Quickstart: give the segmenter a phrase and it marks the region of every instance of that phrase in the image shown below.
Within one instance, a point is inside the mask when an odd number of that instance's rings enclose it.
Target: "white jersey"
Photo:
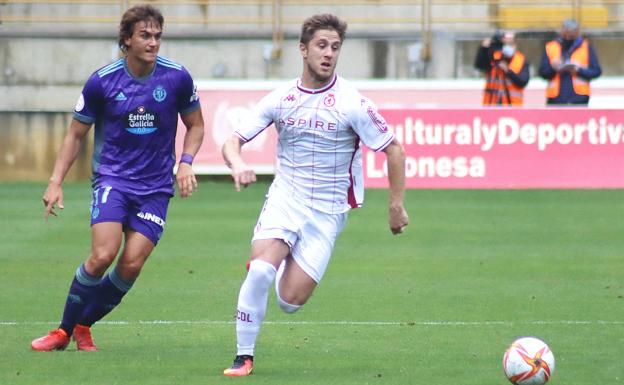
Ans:
[[[272,124],[276,127],[278,135],[276,174],[272,188],[277,188],[308,206],[320,211],[332,214],[341,213],[362,205],[364,196],[363,176],[360,140],[373,151],[382,151],[394,140],[394,134],[389,132],[385,121],[371,101],[362,96],[346,79],[337,76],[323,89],[305,89],[297,78],[284,87],[271,92],[260,101],[249,124],[234,132],[245,142],[249,141]]]

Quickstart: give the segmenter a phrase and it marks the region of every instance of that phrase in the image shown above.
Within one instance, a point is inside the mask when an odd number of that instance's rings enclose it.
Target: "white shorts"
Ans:
[[[348,213],[334,214],[329,214],[308,207],[272,186],[268,194],[254,231],[253,241],[263,239],[280,239],[289,245],[292,256],[297,263],[315,282],[319,283],[324,274],[333,250],[336,238],[341,232],[346,222]]]

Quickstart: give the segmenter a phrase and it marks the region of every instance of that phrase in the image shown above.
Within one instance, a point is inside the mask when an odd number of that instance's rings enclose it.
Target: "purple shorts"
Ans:
[[[98,186],[93,191],[93,198],[91,206],[91,225],[103,222],[118,222],[122,224],[124,229],[129,228],[142,234],[152,241],[156,245],[161,237],[164,230],[170,195],[165,193],[158,193],[147,195],[140,195],[119,191],[109,186]]]

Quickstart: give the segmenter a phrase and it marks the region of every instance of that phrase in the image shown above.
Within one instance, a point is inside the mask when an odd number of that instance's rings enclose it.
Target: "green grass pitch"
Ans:
[[[57,326],[73,272],[90,251],[89,209],[90,189],[87,183],[65,184],[65,211],[45,223],[41,201],[44,184],[0,182],[0,384],[256,384],[349,384],[506,385],[501,363],[504,350],[517,336],[536,335],[549,343],[557,359],[552,385],[601,385],[624,384],[624,190],[499,191],[441,190],[410,190],[405,199],[412,223],[401,236],[393,237],[387,227],[387,192],[369,189],[364,209],[352,211],[325,276],[312,299],[298,314],[281,314],[271,291],[269,310],[257,345],[255,375],[244,379],[224,378],[221,373],[235,355],[234,309],[255,222],[268,184],[262,181],[236,194],[231,183],[205,180],[190,200],[172,199],[165,235],[145,266],[142,275],[120,306],[92,330],[100,351],[96,353],[77,352],[72,344],[65,352],[41,353],[30,351],[30,341]]]

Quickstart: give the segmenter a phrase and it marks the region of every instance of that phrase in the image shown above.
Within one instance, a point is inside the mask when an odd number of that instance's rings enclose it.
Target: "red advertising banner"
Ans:
[[[221,90],[199,91],[200,101],[205,124],[205,133],[203,142],[199,152],[196,156],[193,164],[195,172],[199,174],[229,174],[229,169],[225,166],[221,153],[221,147],[234,130],[242,124],[250,117],[255,105],[268,91],[264,90]],[[277,136],[274,128],[270,127],[243,147],[244,158],[257,174],[272,174],[274,169],[276,140]],[[183,137],[185,130],[184,126],[179,121],[176,145],[176,152],[179,156],[182,152]]]
[[[389,125],[406,149],[407,188],[624,188],[624,111],[612,109],[564,108],[484,108],[465,106],[461,108],[438,108],[422,105],[410,107],[407,102],[417,100],[405,96],[414,90],[386,91],[367,89],[361,91],[376,102]],[[194,162],[195,171],[200,174],[229,174],[221,155],[221,146],[235,128],[243,124],[250,116],[257,101],[281,83],[262,82],[259,86],[250,88],[249,83],[227,84],[225,89],[211,88],[199,92],[206,129],[203,145]],[[274,169],[276,134],[272,127],[243,147],[244,159],[260,174],[272,174]],[[364,166],[366,187],[387,187],[385,173],[385,154],[372,152],[364,148]],[[176,153],[181,154],[184,128],[180,123]]]
[[[582,108],[494,109],[441,109],[431,110],[409,109],[385,110],[380,111],[406,149],[406,180],[409,188],[624,188],[624,110],[597,110]],[[369,187],[386,187],[384,155],[367,150],[364,156],[365,183]]]

